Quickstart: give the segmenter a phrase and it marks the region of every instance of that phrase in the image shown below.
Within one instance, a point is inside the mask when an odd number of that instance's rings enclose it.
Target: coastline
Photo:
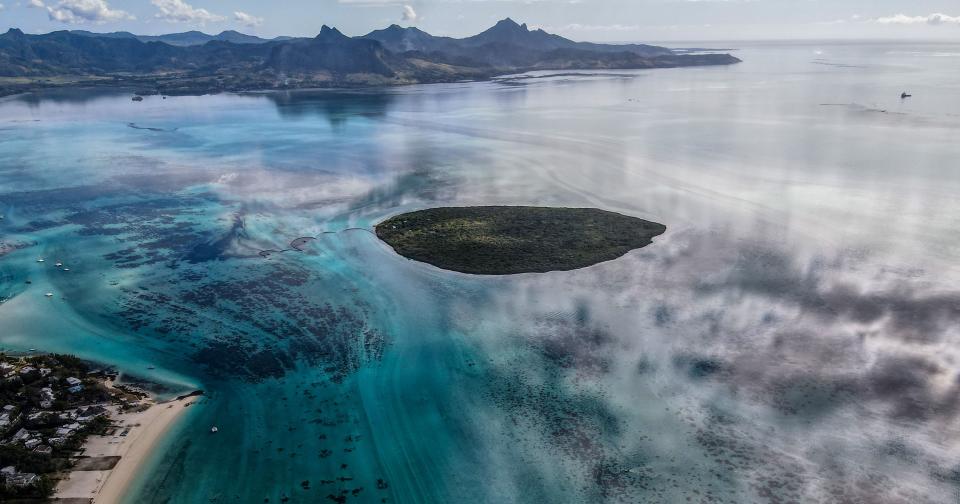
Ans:
[[[132,484],[160,442],[183,417],[188,407],[196,402],[197,396],[191,395],[160,403],[156,403],[141,412],[118,413],[114,410],[111,418],[118,427],[112,435],[102,436],[91,436],[84,445],[83,456],[93,459],[110,458],[120,458],[111,469],[102,471],[72,471],[69,476],[58,483],[54,497],[54,503],[58,499],[87,499],[94,504],[112,504],[121,502]]]

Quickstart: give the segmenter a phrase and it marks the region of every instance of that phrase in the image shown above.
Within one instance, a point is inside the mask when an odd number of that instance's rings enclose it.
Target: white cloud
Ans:
[[[243,25],[249,27],[255,27],[259,26],[263,23],[264,19],[241,11],[234,11],[234,19],[239,22]]]
[[[924,24],[932,26],[936,26],[952,24],[960,25],[960,16],[951,16],[940,13],[936,13],[925,16],[909,16],[901,13],[893,16],[876,18],[874,22],[887,25],[917,25]]]
[[[402,20],[406,22],[414,23],[417,21],[418,15],[414,9],[411,5],[404,5],[402,11]]]
[[[88,22],[98,23],[123,20],[136,19],[133,15],[118,9],[111,9],[105,0],[62,0],[54,6],[47,6],[40,0],[31,0],[28,7],[45,8],[50,19],[64,23],[78,24]]]
[[[223,21],[227,18],[214,14],[203,8],[196,8],[186,3],[182,0],[151,0],[152,4],[157,7],[160,11],[155,17],[171,22],[178,22],[202,25],[208,22],[218,22]]]
[[[0,11],[4,10],[5,7],[4,4],[0,3]]]
[[[620,24],[602,25],[592,25],[576,23],[572,23],[561,26],[549,26],[545,27],[535,26],[531,28],[541,28],[547,31],[566,32],[621,32],[638,31],[642,28],[638,25],[624,25]]]

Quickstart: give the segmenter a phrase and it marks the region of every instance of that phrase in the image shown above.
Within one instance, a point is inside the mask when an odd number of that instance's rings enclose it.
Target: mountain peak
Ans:
[[[315,39],[330,41],[344,39],[348,38],[337,29],[326,25],[322,25],[320,32]]]
[[[10,28],[6,33],[6,35],[13,36],[20,36],[24,35],[24,32],[17,28]]]
[[[512,31],[528,31],[527,23],[519,24],[511,18],[508,17],[496,23],[494,27],[501,30],[508,29]]]

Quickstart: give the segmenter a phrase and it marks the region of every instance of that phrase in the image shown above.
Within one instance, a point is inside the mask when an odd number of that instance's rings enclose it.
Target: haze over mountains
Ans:
[[[282,89],[309,87],[350,87],[480,79],[532,70],[632,69],[731,64],[740,61],[727,54],[677,54],[667,48],[640,44],[614,45],[577,42],[506,19],[480,34],[462,39],[436,37],[418,29],[393,26],[358,37],[348,37],[334,28],[323,26],[315,38],[280,37],[270,40],[230,31],[214,35],[192,32],[155,36],[141,36],[125,32],[101,34],[84,31],[60,31],[30,36],[15,28],[0,36],[0,77],[17,78],[0,80],[0,93],[7,94],[42,87],[77,83],[104,85],[136,85],[167,93],[200,93],[227,90]]]
[[[216,35],[211,35],[198,31],[191,31],[153,36],[147,35],[137,35],[125,31],[105,33],[98,33],[82,30],[71,30],[72,34],[94,37],[134,39],[144,42],[162,42],[177,46],[185,46],[202,45],[211,41],[221,41],[239,44],[253,44],[264,43],[274,40],[279,41],[292,39],[292,37],[277,37],[273,39],[265,39],[231,30],[224,31]]]

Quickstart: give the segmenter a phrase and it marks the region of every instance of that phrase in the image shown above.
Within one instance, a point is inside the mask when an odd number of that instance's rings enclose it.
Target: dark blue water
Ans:
[[[139,480],[128,502],[322,502],[330,496],[361,502],[953,502],[958,494],[958,381],[960,213],[960,73],[960,45],[811,44],[744,47],[738,66],[504,79],[496,82],[412,87],[365,93],[319,92],[131,99],[124,93],[67,90],[0,101],[0,347],[74,353],[162,384],[165,396],[200,387],[209,395],[189,413]],[[665,223],[670,229],[651,246],[611,262],[573,272],[493,278],[446,272],[398,257],[369,232],[373,224],[400,211],[451,204],[525,204],[599,207]],[[301,251],[276,252],[303,237]]]

